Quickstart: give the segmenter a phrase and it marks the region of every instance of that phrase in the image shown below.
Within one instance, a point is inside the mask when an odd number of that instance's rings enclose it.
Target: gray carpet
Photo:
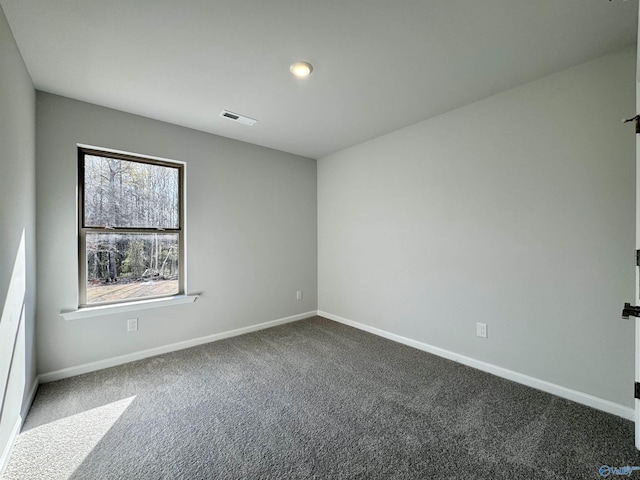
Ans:
[[[598,479],[600,466],[640,466],[640,457],[633,445],[633,423],[316,316],[310,319],[40,386],[3,478],[7,479],[358,479]],[[630,478],[640,478],[640,472],[633,471]]]

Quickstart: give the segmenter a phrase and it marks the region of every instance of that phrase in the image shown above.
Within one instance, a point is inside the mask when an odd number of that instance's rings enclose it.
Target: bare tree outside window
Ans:
[[[135,299],[175,295],[184,292],[181,272],[182,246],[182,164],[79,148],[80,240],[80,305],[121,302]]]

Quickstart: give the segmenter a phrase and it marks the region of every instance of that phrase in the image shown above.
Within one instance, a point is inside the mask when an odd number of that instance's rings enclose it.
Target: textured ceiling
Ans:
[[[627,46],[635,41],[637,26],[637,1],[593,0],[239,0],[0,0],[37,89],[313,158],[317,158]],[[289,72],[289,65],[298,59],[312,62],[315,72],[306,80],[295,79]],[[260,120],[250,127],[218,117],[223,108]]]

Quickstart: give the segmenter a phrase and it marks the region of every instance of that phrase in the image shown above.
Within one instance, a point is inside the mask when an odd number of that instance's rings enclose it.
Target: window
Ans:
[[[184,293],[184,261],[183,198],[184,164],[79,147],[79,189],[79,292],[80,306],[116,303],[149,298],[171,296]]]

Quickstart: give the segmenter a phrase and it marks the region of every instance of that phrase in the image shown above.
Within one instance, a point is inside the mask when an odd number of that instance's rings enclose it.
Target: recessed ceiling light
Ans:
[[[290,71],[296,76],[300,78],[304,78],[310,75],[313,70],[312,65],[307,62],[299,61],[300,62],[293,63],[290,67]]]

